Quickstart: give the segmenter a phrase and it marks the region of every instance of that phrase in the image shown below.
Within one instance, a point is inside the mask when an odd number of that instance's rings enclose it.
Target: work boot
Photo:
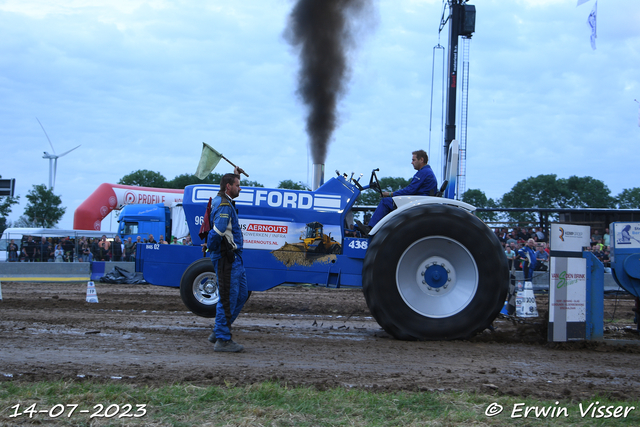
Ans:
[[[355,228],[361,232],[362,237],[369,237],[369,233],[372,227],[363,224],[363,223],[356,219],[355,222],[356,223]]]
[[[237,343],[232,340],[225,341],[221,339],[218,339],[214,347],[214,351],[219,352],[242,352],[244,348],[243,346]]]
[[[213,332],[209,335],[208,340],[208,341],[215,344],[217,340],[216,335],[215,337],[215,332]]]

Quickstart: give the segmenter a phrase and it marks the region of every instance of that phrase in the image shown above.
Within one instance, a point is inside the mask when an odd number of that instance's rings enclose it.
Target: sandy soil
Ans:
[[[617,399],[640,399],[640,342],[633,323],[633,300],[629,298],[607,299],[605,305],[605,343],[547,343],[545,319],[547,302],[545,297],[537,297],[541,317],[534,319],[499,318],[494,323],[495,331],[486,331],[469,341],[437,342],[405,342],[391,339],[370,316],[361,291],[304,287],[282,287],[252,295],[234,327],[234,339],[245,346],[245,352],[238,354],[217,354],[207,340],[213,320],[198,317],[187,311],[180,300],[178,289],[141,285],[117,285],[96,283],[99,303],[87,303],[85,283],[1,283],[3,300],[0,304],[0,381],[34,381],[48,379],[115,381],[155,385],[179,382],[202,384],[245,384],[267,380],[281,381],[291,385],[309,385],[322,389],[335,386],[358,387],[383,390],[462,390],[553,399],[582,399],[596,395],[608,395]]]

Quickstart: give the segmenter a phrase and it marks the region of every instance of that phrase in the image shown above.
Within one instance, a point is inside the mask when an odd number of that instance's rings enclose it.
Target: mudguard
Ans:
[[[472,213],[477,209],[473,206],[464,202],[441,197],[421,196],[400,196],[392,198],[397,208],[391,212],[378,222],[368,234],[373,235],[386,225],[388,222],[393,220],[396,216],[400,215],[407,210],[415,207],[429,205],[445,205],[457,207]]]

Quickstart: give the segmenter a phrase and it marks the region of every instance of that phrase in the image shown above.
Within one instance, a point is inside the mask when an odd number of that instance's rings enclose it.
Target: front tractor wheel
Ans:
[[[363,266],[363,289],[371,314],[386,331],[397,339],[416,340],[465,339],[488,327],[498,314],[506,298],[509,277],[506,258],[495,234],[477,217],[459,208],[443,205],[429,205],[412,208],[399,214],[374,235],[370,243]]]
[[[207,258],[202,258],[190,265],[183,274],[180,285],[180,294],[183,302],[190,311],[199,316],[209,318],[215,318],[216,314],[216,306],[220,298],[218,288],[217,277],[211,259]]]

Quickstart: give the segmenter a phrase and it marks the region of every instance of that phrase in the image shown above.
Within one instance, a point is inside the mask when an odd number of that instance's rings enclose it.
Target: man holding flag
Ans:
[[[219,194],[212,200],[210,222],[210,230],[207,237],[207,247],[217,275],[219,294],[220,298],[216,307],[216,318],[213,332],[208,340],[215,343],[214,352],[242,352],[244,347],[231,339],[230,327],[239,314],[248,296],[247,281],[242,259],[243,237],[233,199],[237,197],[241,191],[240,184],[239,168],[236,167],[233,174],[226,174],[221,178]]]
[[[219,300],[216,307],[216,317],[214,329],[208,340],[215,344],[214,351],[219,352],[241,352],[245,348],[231,339],[231,326],[243,307],[248,297],[248,291],[246,275],[242,259],[243,237],[234,200],[241,192],[240,183],[240,174],[248,175],[240,168],[232,163],[217,151],[203,142],[203,152],[195,175],[200,179],[204,179],[212,172],[222,158],[234,166],[234,173],[225,174],[221,179],[219,191],[216,197],[210,200],[205,213],[204,222],[199,234],[201,238],[206,239],[206,245],[216,273],[218,284]]]

